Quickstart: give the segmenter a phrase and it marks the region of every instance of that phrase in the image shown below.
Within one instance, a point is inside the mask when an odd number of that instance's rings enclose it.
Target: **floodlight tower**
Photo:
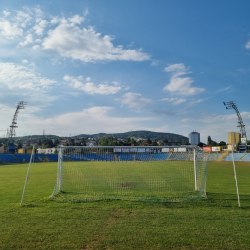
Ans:
[[[241,142],[239,146],[240,146],[240,151],[242,152],[246,152],[247,148],[247,138],[245,129],[245,125],[244,124],[241,116],[235,103],[236,102],[230,101],[228,102],[223,102],[223,103],[226,107],[226,109],[234,109],[237,115],[238,119],[238,126],[236,127],[240,127],[241,135]]]
[[[17,117],[20,109],[25,109],[25,107],[27,104],[27,102],[21,101],[19,102],[18,102],[15,113],[12,120],[12,124],[10,125],[9,138],[11,138],[15,137],[15,128],[17,128],[16,123],[17,125]]]
[[[15,146],[12,140],[15,136],[15,128],[19,127],[17,125],[17,120],[18,114],[20,110],[21,109],[25,109],[25,107],[27,104],[27,102],[21,101],[19,101],[17,105],[15,113],[13,117],[12,122],[10,126],[10,129],[8,133],[8,137],[9,141],[8,146],[8,153],[15,153]]]

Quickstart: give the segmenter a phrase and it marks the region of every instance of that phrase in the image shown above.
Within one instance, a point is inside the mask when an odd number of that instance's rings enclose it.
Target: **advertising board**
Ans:
[[[215,152],[220,152],[221,151],[221,147],[212,147],[212,151]]]
[[[114,152],[122,152],[122,149],[120,148],[114,148]]]
[[[211,152],[212,151],[212,147],[203,147],[203,151],[206,152]]]
[[[146,149],[144,148],[138,148],[138,152],[146,152]]]
[[[188,150],[185,148],[178,148],[178,152],[186,152]]]
[[[162,148],[162,153],[165,152],[169,152],[169,148]]]
[[[137,148],[130,148],[130,152],[137,152]]]
[[[129,148],[122,148],[122,152],[129,153]]]

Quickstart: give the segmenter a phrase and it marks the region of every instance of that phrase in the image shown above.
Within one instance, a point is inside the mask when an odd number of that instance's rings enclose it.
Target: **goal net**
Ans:
[[[193,147],[129,147],[85,147],[61,146],[58,151],[58,170],[56,184],[51,199],[59,201],[73,201],[78,202],[95,200],[116,199],[140,201],[180,201],[206,198],[207,160],[207,155]]]

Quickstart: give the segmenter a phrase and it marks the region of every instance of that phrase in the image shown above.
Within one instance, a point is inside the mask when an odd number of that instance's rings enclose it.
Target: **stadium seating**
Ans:
[[[15,157],[10,154],[0,154],[0,159],[5,162],[11,163],[15,163],[19,162]]]
[[[246,153],[234,153],[234,159],[235,161],[239,161],[245,154]],[[223,161],[232,161],[232,153],[231,153],[225,157]]]
[[[189,154],[187,153],[173,153],[170,159],[168,160],[175,161],[185,161],[189,156]]]
[[[84,154],[84,156],[86,159],[87,160],[95,161],[99,161],[98,155],[93,153],[94,154]]]
[[[151,154],[136,154],[135,156],[135,160],[138,161],[149,161],[151,156]]]
[[[167,160],[169,156],[169,154],[152,154],[151,162],[152,161],[158,161]]]
[[[57,163],[58,159],[58,154],[49,154],[48,156],[52,161],[56,161]]]
[[[117,156],[119,161],[133,161],[134,159],[134,154],[119,154],[118,152]]]
[[[112,154],[99,154],[101,162],[102,161],[114,161],[114,155]]]
[[[208,157],[208,160],[211,161],[217,161],[222,157],[223,153],[210,153]]]
[[[14,154],[14,156],[20,160],[22,162],[30,162],[30,157],[32,157],[28,154]]]
[[[241,161],[250,161],[250,153],[246,155]]]
[[[42,158],[44,158],[48,161],[50,161],[50,159],[45,155],[47,154],[34,154],[34,157],[35,161],[42,162],[43,162]]]
[[[84,161],[85,160],[83,155],[77,154],[68,154],[67,156],[73,161]]]

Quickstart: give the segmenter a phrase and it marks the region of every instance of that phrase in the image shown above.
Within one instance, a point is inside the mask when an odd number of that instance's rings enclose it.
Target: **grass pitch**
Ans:
[[[81,203],[57,203],[47,199],[52,193],[56,179],[57,165],[49,163],[35,164],[31,169],[25,197],[25,206],[20,207],[20,202],[28,165],[26,164],[0,166],[0,249],[250,249],[250,162],[236,162],[237,174],[242,207],[238,208],[232,162],[209,162],[208,170],[207,191],[208,200],[174,203],[152,202],[114,201],[104,201]]]

